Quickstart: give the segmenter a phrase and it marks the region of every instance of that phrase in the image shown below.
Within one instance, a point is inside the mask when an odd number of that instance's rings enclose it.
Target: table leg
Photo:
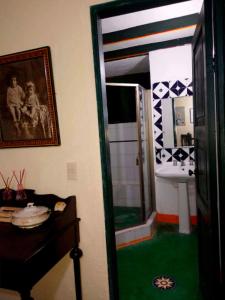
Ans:
[[[80,257],[83,255],[82,250],[77,247],[78,248],[75,248],[71,251],[70,256],[73,260],[74,266],[75,286],[76,288],[76,299],[78,300],[82,300],[81,280],[80,267]]]
[[[21,297],[21,300],[35,300],[31,297],[30,290],[25,290],[27,291],[21,291],[19,292]]]

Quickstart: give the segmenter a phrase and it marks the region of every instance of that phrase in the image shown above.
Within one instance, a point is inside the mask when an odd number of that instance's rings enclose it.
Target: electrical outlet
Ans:
[[[67,180],[77,180],[77,167],[75,162],[68,162],[67,165]]]

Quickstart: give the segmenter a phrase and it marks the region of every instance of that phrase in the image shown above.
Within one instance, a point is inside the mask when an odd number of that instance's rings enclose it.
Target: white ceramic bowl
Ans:
[[[40,225],[49,218],[50,214],[50,211],[48,207],[42,206],[36,206],[35,207],[33,203],[28,203],[26,207],[12,214],[12,224],[17,226],[21,228],[33,228]]]

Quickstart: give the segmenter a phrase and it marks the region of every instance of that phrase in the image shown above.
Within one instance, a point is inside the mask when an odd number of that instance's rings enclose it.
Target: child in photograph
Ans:
[[[35,127],[36,126],[38,121],[37,116],[37,111],[39,110],[40,106],[39,100],[37,95],[35,91],[35,84],[31,81],[30,81],[26,83],[26,97],[23,109],[21,110],[28,116],[29,116],[32,122],[33,127]]]
[[[13,75],[10,79],[10,85],[7,89],[7,105],[9,108],[11,114],[15,123],[20,122],[21,116],[21,106],[23,105],[23,101],[21,101],[25,98],[25,94],[21,86],[19,86],[17,81],[17,77]]]

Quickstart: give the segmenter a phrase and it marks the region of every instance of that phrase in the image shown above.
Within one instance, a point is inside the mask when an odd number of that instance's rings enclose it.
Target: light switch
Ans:
[[[77,167],[75,162],[68,162],[67,165],[67,179],[70,180],[77,180]]]

